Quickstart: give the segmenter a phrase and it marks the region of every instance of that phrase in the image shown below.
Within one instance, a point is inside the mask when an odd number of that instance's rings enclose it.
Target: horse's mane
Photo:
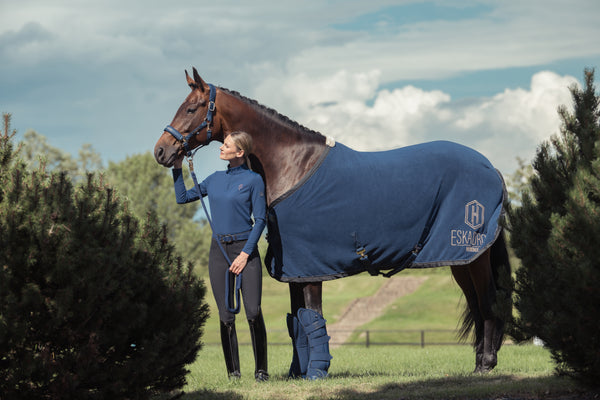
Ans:
[[[318,132],[310,129],[304,126],[271,108],[265,106],[259,103],[255,100],[244,96],[239,93],[240,92],[230,90],[226,88],[220,87],[218,88],[239,99],[265,113],[274,117],[286,125],[291,128],[310,135],[316,135],[321,137],[325,136]]]

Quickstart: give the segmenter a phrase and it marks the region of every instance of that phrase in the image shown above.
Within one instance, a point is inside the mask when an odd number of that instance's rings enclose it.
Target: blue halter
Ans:
[[[208,84],[210,89],[209,98],[209,102],[206,116],[201,124],[195,129],[185,136],[169,124],[164,130],[172,135],[183,147],[188,157],[192,155],[192,151],[188,145],[189,141],[203,129],[207,127],[207,134],[206,141],[199,146],[198,149],[206,145],[211,141],[212,133],[213,112],[214,112],[216,108],[215,104],[216,90],[213,84]]]

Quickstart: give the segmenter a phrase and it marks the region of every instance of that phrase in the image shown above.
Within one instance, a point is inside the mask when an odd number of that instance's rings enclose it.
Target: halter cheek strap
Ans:
[[[163,130],[170,134],[182,145],[188,157],[192,155],[192,149],[189,148],[189,141],[196,135],[205,128],[207,128],[207,133],[206,140],[197,147],[200,148],[206,145],[211,141],[212,135],[212,130],[213,114],[216,109],[215,103],[216,91],[214,85],[208,84],[210,90],[209,97],[209,102],[206,116],[201,124],[188,134],[185,136],[171,125],[169,125]]]

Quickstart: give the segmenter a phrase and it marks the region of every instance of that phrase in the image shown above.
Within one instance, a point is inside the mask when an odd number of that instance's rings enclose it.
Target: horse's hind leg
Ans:
[[[329,353],[329,337],[326,331],[326,322],[322,315],[322,282],[313,283],[290,283],[291,314],[288,314],[287,319],[288,330],[293,343],[294,351],[292,363],[289,372],[289,377],[301,377],[311,379],[317,379],[326,377],[331,357]]]
[[[498,331],[503,329],[503,325],[499,318],[497,318],[493,310],[493,306],[496,300],[496,286],[493,277],[490,259],[490,254],[489,250],[468,266],[474,286],[478,295],[480,312],[484,322],[483,352],[482,361],[477,372],[489,372],[497,365],[497,341]]]
[[[476,354],[476,370],[481,368],[483,356],[484,334],[484,322],[479,309],[479,303],[476,290],[471,279],[470,273],[467,266],[453,266],[451,269],[454,277],[457,283],[465,295],[467,306],[463,315],[463,323],[460,332],[460,338],[465,339],[467,338],[473,325],[475,330],[474,347]]]
[[[467,267],[452,267],[455,278],[458,274],[463,284],[459,284],[465,293],[472,317],[475,322],[475,327],[476,339],[475,343],[476,349],[476,367],[475,372],[487,372],[492,370],[497,364],[497,342],[498,330],[502,329],[500,320],[495,316],[492,308],[495,301],[495,295],[496,289],[492,273],[490,259],[489,249]],[[468,270],[468,274],[470,278],[470,285],[466,282],[466,275],[465,268]],[[476,305],[474,302],[473,289],[477,297]]]

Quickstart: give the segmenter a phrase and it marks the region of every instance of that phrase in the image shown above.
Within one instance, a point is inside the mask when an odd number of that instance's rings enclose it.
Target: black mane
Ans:
[[[317,135],[323,137],[321,133],[310,129],[304,126],[284,115],[280,113],[275,110],[265,106],[259,103],[255,100],[244,96],[239,93],[240,92],[230,90],[226,88],[219,87],[219,89],[259,109],[264,112],[273,116],[284,123],[288,126],[294,129],[302,131],[304,133],[312,135]]]

